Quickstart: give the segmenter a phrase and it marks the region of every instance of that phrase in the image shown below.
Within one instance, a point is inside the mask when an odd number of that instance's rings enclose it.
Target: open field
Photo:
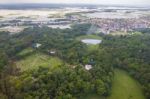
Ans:
[[[103,39],[99,36],[95,35],[83,35],[85,36],[80,36],[76,38],[77,40],[81,41],[83,39],[96,39],[100,40]]]
[[[30,53],[33,53],[34,52],[33,48],[27,48],[23,50],[16,55],[19,56],[25,56]]]
[[[139,32],[134,32],[130,33],[126,32],[122,32],[118,31],[119,32],[111,32],[110,35],[117,36],[123,35],[121,36],[128,35],[141,35],[143,33]]]
[[[107,99],[96,94],[89,94],[84,96],[83,96],[79,99]]]
[[[119,11],[115,12],[102,12],[88,13],[82,15],[89,17],[90,18],[101,18],[112,19],[119,18],[117,19],[125,18],[123,19],[134,18],[138,18],[142,15],[149,15],[146,13],[149,13],[150,11],[138,11],[138,14],[137,12],[127,13],[125,12],[127,11],[124,11],[120,12],[122,11]],[[127,9],[133,9],[131,8],[124,8]]]
[[[14,34],[17,33],[18,33],[22,31],[29,26],[7,26],[5,27],[0,27],[0,31],[7,31],[13,34],[14,32]]]
[[[139,83],[132,78],[124,71],[117,69],[116,68],[115,72],[113,84],[112,89],[111,96],[107,98],[110,99],[145,99],[145,98],[140,87]]]
[[[80,12],[84,12],[88,11],[86,9],[74,8],[66,8],[68,9],[64,8],[60,9],[59,8],[57,9],[29,9],[25,10],[19,9],[14,10],[16,9],[1,9],[0,12],[0,18],[4,20],[12,18],[25,17],[31,18],[34,17],[36,19],[42,20],[42,18],[46,19],[53,18],[64,17],[66,14]]]
[[[90,51],[94,51],[99,49],[99,45],[87,45],[88,47],[89,52]]]
[[[62,64],[62,62],[59,58],[55,57],[52,57],[39,52],[33,52],[33,53],[28,55],[22,59],[16,62],[17,67],[21,69],[21,71],[31,70],[36,69],[40,66],[45,67],[51,67],[49,68],[53,69]],[[22,55],[22,56],[28,53],[27,51],[29,51],[30,54],[32,51],[30,48],[26,50],[25,50],[19,54]]]

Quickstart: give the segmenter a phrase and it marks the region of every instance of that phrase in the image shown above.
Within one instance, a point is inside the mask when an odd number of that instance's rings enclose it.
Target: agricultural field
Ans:
[[[20,71],[24,71],[36,69],[40,66],[45,67],[49,67],[53,69],[62,64],[62,62],[59,58],[50,56],[48,55],[46,55],[42,53],[33,51],[31,48],[27,48],[29,49],[26,49],[19,53],[19,56],[20,54],[23,58],[16,62],[16,66],[22,70]]]
[[[113,84],[111,94],[110,98],[109,96],[108,99],[146,99],[143,94],[141,88],[141,87],[137,81],[130,77],[127,73],[127,72],[117,69],[116,68],[115,72]]]

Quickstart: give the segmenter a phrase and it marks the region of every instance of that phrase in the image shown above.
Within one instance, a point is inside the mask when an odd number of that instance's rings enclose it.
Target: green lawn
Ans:
[[[109,34],[114,36],[127,35],[142,35],[142,33],[140,32],[134,32],[130,33],[126,32],[116,31],[117,32],[112,32]]]
[[[144,95],[143,94],[140,86],[139,83],[128,75],[127,72],[117,69],[116,68],[115,72],[113,84],[112,89],[111,96],[107,98],[110,99],[145,99]]]
[[[59,58],[55,57],[52,57],[48,55],[43,54],[43,53],[38,52],[34,52],[31,54],[30,54],[24,58],[16,62],[17,67],[21,69],[21,71],[23,71],[36,69],[40,66],[47,67],[53,68],[52,69],[62,64],[62,62]],[[23,50],[23,52],[20,52],[19,55],[24,55],[30,53],[28,52],[32,52],[31,50],[32,49],[25,49],[27,50]]]
[[[87,45],[88,47],[88,51],[94,51],[99,49],[99,45]]]
[[[100,36],[94,35],[83,35],[85,36],[80,36],[76,38],[77,40],[81,41],[83,39],[97,39],[101,40],[102,38]]]
[[[17,56],[26,56],[28,54],[33,52],[34,50],[35,49],[28,47],[30,48],[27,48],[18,53]]]

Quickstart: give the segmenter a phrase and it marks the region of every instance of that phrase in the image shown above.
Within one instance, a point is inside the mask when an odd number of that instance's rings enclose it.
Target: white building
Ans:
[[[34,47],[37,48],[38,48],[43,44],[37,43],[36,43]]]
[[[50,54],[55,54],[57,52],[55,51],[50,51]]]
[[[92,69],[92,65],[87,64],[86,66],[85,64],[85,69],[88,70]]]

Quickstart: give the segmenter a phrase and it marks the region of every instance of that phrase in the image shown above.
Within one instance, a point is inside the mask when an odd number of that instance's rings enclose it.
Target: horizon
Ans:
[[[150,5],[140,5],[126,4],[97,4],[91,3],[93,4],[85,3],[0,3],[0,5],[4,5],[5,6],[10,5],[14,6],[12,5],[26,5],[24,6],[28,5],[26,6],[30,5],[28,6],[33,5],[53,5],[51,4],[58,5],[70,5],[68,6],[77,5],[89,5],[93,6],[91,5],[102,6],[108,6],[121,7],[143,7],[148,8],[146,7],[150,8]]]
[[[123,6],[121,5],[130,6],[150,6],[150,1],[148,0],[128,0],[124,1],[120,0],[92,0],[92,3],[91,0],[81,0],[83,1],[77,0],[63,0],[63,1],[61,0],[57,0],[53,1],[49,0],[1,0],[0,3],[2,5],[7,5],[22,4],[67,4],[76,5],[80,4],[84,5],[82,4],[87,5],[119,5]]]

